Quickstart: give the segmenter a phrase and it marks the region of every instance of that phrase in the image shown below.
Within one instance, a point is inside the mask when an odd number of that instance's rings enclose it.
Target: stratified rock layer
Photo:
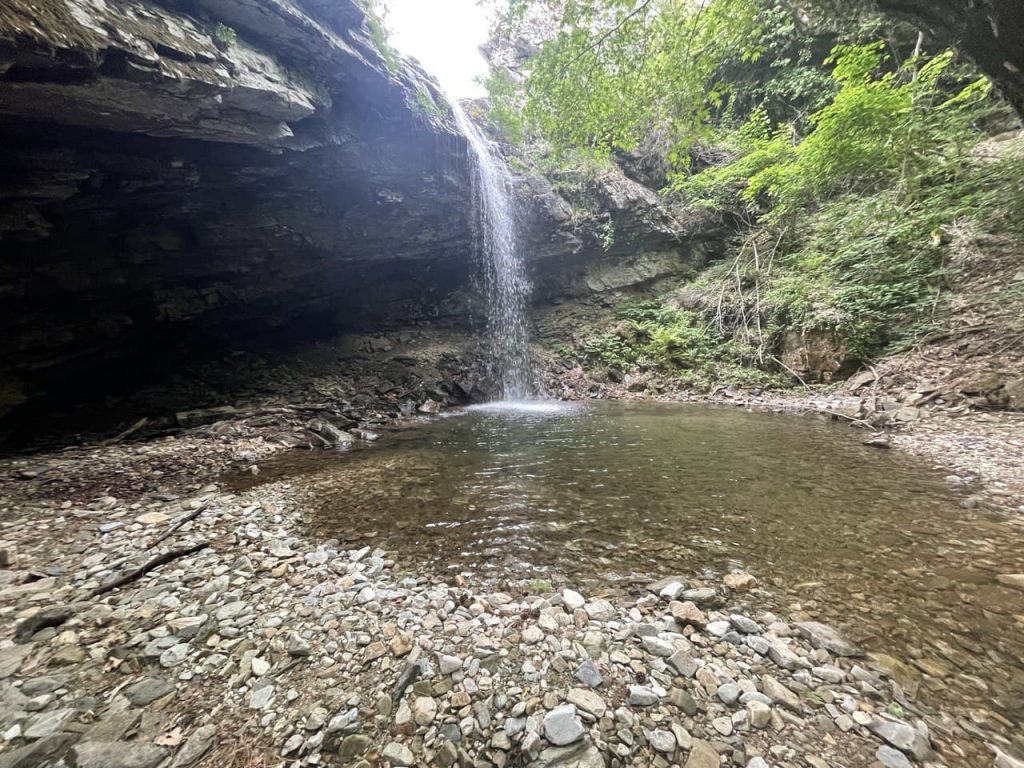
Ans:
[[[112,362],[129,361],[131,371],[143,370],[180,350],[231,349],[275,328],[342,327],[435,314],[440,300],[469,274],[468,194],[461,139],[446,123],[444,101],[419,70],[375,49],[362,12],[352,1],[244,2],[201,0],[186,13],[174,6],[128,0],[94,3],[87,0],[14,1],[0,8],[0,237],[4,250],[0,333],[6,341],[0,371],[0,413],[85,371],[77,387],[107,386]],[[412,107],[436,102],[436,110]]]

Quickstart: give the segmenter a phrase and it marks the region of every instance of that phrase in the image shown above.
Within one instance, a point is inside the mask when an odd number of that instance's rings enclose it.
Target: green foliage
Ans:
[[[226,47],[234,45],[237,41],[237,33],[233,28],[222,23],[218,22],[214,29],[214,35],[215,39]]]
[[[709,390],[716,382],[756,386],[778,386],[784,383],[780,377],[752,367],[755,348],[734,338],[729,338],[716,331],[697,313],[673,307],[660,300],[624,306],[618,313],[619,322],[614,330],[595,335],[583,343],[581,349],[585,361],[591,364],[601,364],[623,370],[641,368],[672,376],[689,385]]]
[[[529,587],[532,594],[545,594],[552,591],[552,585],[550,580],[541,578],[536,578],[531,581]]]
[[[443,116],[443,111],[428,92],[422,88],[418,88],[410,106],[414,113],[424,118],[439,118]]]
[[[670,136],[674,151],[682,156],[694,138],[704,134],[710,111],[722,105],[723,93],[708,85],[724,51],[746,51],[745,55],[754,55],[758,33],[756,8],[752,0],[721,0],[699,5],[669,0],[565,0],[559,31],[528,63],[528,77],[521,91],[506,80],[492,78],[489,84],[495,109],[508,115],[521,110],[526,127],[549,141],[556,153],[570,147],[605,157],[612,149],[631,151],[654,125]],[[514,4],[507,24],[512,26],[524,3]]]
[[[367,0],[365,7],[365,22],[375,47],[380,54],[386,69],[392,74],[396,74],[400,69],[399,57],[388,41],[386,28],[378,6],[378,0]]]
[[[812,132],[800,141],[794,125],[771,126],[765,111],[757,110],[727,141],[736,158],[732,162],[689,177],[680,175],[673,187],[695,201],[713,205],[743,204],[768,213],[775,220],[787,218],[829,197],[846,192],[862,193],[898,183],[906,192],[936,167],[961,161],[965,147],[977,136],[976,124],[990,91],[986,79],[974,79],[952,91],[939,81],[950,72],[953,56],[950,50],[932,58],[915,57],[899,68],[886,70],[885,44],[880,41],[871,44],[838,46],[826,63],[834,65],[831,76],[837,87],[833,99],[809,118]]]
[[[614,224],[610,219],[598,227],[598,236],[604,251],[608,251],[614,246],[615,238],[615,231]]]
[[[855,359],[866,360],[889,348],[905,347],[935,328],[937,299],[952,278],[947,231],[968,220],[977,230],[1022,236],[1024,224],[1016,213],[1024,203],[1020,180],[1024,177],[1024,159],[1011,157],[994,163],[966,166],[958,173],[949,168],[916,180],[921,189],[913,197],[894,187],[867,194],[847,194],[827,203],[800,228],[800,234],[779,259],[778,270],[765,289],[766,300],[787,327],[805,330],[835,330]]]

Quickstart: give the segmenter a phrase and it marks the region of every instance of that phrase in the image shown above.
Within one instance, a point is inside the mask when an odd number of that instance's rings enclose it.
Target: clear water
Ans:
[[[517,229],[517,213],[511,176],[503,159],[495,146],[488,140],[455,99],[450,99],[458,127],[466,138],[473,166],[472,189],[474,212],[474,234],[483,269],[490,361],[501,399],[515,400],[531,396],[533,380],[526,309],[531,289],[520,251]]]
[[[610,403],[576,404],[528,402],[488,404],[389,437],[375,447],[346,454],[294,454],[263,467],[257,482],[287,478],[309,500],[310,525],[323,537],[389,548],[411,570],[470,574],[474,581],[540,577],[601,592],[630,589],[670,574],[714,582],[735,567],[753,573],[772,594],[766,604],[791,616],[805,614],[841,627],[866,648],[908,661],[900,682],[923,702],[958,714],[958,739],[972,755],[963,765],[989,765],[981,741],[1018,734],[1024,711],[1024,594],[996,583],[996,574],[1024,572],[1024,533],[1004,518],[964,508],[941,474],[903,454],[862,446],[857,430],[812,418],[692,406]]]

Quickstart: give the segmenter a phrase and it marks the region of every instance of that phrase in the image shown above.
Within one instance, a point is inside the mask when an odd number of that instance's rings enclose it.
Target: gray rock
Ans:
[[[726,633],[730,631],[731,627],[730,622],[723,620],[711,622],[706,626],[706,631],[714,637],[722,638]]]
[[[144,742],[119,742],[83,742],[74,747],[69,756],[69,765],[73,768],[155,768],[167,755],[167,749]]]
[[[719,768],[720,764],[718,752],[706,741],[699,739],[694,739],[689,756],[683,768]]]
[[[287,650],[289,654],[294,657],[306,657],[310,655],[311,651],[309,642],[302,637],[297,632],[292,632],[289,638],[288,643]]]
[[[592,661],[586,660],[576,669],[575,677],[584,684],[594,688],[600,687],[603,683],[603,677],[597,667]]]
[[[644,648],[647,652],[653,655],[663,657],[670,657],[675,651],[673,645],[668,641],[652,636],[644,636],[641,641]]]
[[[867,725],[868,729],[894,747],[920,761],[926,760],[931,752],[927,738],[911,725],[905,722],[875,716]]]
[[[629,703],[634,706],[651,706],[658,703],[660,698],[656,692],[651,688],[647,686],[637,685],[631,685],[629,688]]]
[[[886,768],[913,768],[912,764],[902,752],[887,745],[880,745],[876,753],[876,759]]]
[[[568,693],[566,699],[568,703],[574,705],[577,709],[588,713],[597,718],[603,717],[607,710],[607,706],[602,697],[590,690],[578,688],[573,688]]]
[[[799,660],[795,653],[791,650],[779,640],[769,641],[768,656],[777,666],[788,671],[792,671],[798,666]]]
[[[211,749],[216,732],[216,725],[206,725],[198,728],[190,735],[175,757],[170,768],[189,768],[197,763]]]
[[[186,643],[179,643],[163,651],[160,656],[160,663],[163,668],[171,668],[182,664],[187,658],[191,649],[190,645]]]
[[[411,766],[415,764],[415,757],[409,748],[398,742],[390,742],[384,748],[382,752],[383,758],[395,766]]]
[[[253,709],[262,710],[268,706],[274,695],[274,685],[266,685],[252,692],[249,701],[249,707]]]
[[[739,700],[740,691],[737,685],[733,683],[724,683],[718,687],[717,694],[718,698],[724,703],[731,706]]]
[[[676,747],[676,740],[672,733],[665,730],[659,729],[647,732],[647,738],[650,745],[657,752],[668,754],[673,752]]]
[[[163,679],[146,677],[126,689],[123,693],[131,703],[137,706],[145,706],[160,698],[167,695],[175,690],[175,685]]]
[[[463,668],[463,663],[461,659],[457,657],[448,655],[439,655],[438,660],[439,668],[442,675],[450,675]]]
[[[679,674],[690,679],[695,675],[697,668],[696,660],[688,653],[682,650],[678,650],[667,659],[667,663]]]
[[[563,705],[554,708],[546,714],[543,720],[543,734],[548,741],[557,746],[564,746],[575,742],[583,737],[585,730],[576,713],[576,708],[571,705]]]
[[[44,738],[53,734],[60,730],[78,714],[74,708],[62,708],[41,713],[27,723],[23,730],[23,737],[30,741]]]
[[[802,635],[808,638],[814,647],[824,649],[838,656],[851,657],[863,656],[863,651],[855,645],[847,640],[834,629],[822,623],[810,621],[811,622],[798,622],[794,625]]]
[[[570,746],[556,747],[550,747],[542,751],[535,762],[530,764],[532,768],[605,768],[605,761],[600,751],[595,745],[585,742],[581,742]]]
[[[579,592],[569,589],[564,589],[562,595],[563,602],[567,609],[571,612],[584,607],[586,601]]]
[[[739,614],[731,614],[728,621],[740,632],[747,635],[760,633],[761,629],[759,625],[753,620]]]
[[[745,705],[749,721],[752,727],[759,730],[766,728],[771,723],[771,708],[766,704],[757,700],[749,700]]]

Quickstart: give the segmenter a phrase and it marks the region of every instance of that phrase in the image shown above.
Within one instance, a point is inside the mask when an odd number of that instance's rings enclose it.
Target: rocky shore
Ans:
[[[256,461],[281,447],[258,438],[219,435],[216,431],[4,461],[0,471],[0,580],[0,691],[0,767],[54,766],[97,768],[306,765],[683,766],[904,766],[957,760],[957,746],[934,734],[892,681],[831,630],[813,623],[790,623],[759,608],[757,579],[737,572],[714,584],[683,574],[637,593],[581,594],[525,579],[502,584],[502,592],[474,584],[471,573],[446,581],[418,576],[399,554],[372,547],[351,550],[310,538],[289,484],[280,482],[233,494],[211,483],[223,466]],[[107,592],[114,580],[172,550],[189,552]]]

